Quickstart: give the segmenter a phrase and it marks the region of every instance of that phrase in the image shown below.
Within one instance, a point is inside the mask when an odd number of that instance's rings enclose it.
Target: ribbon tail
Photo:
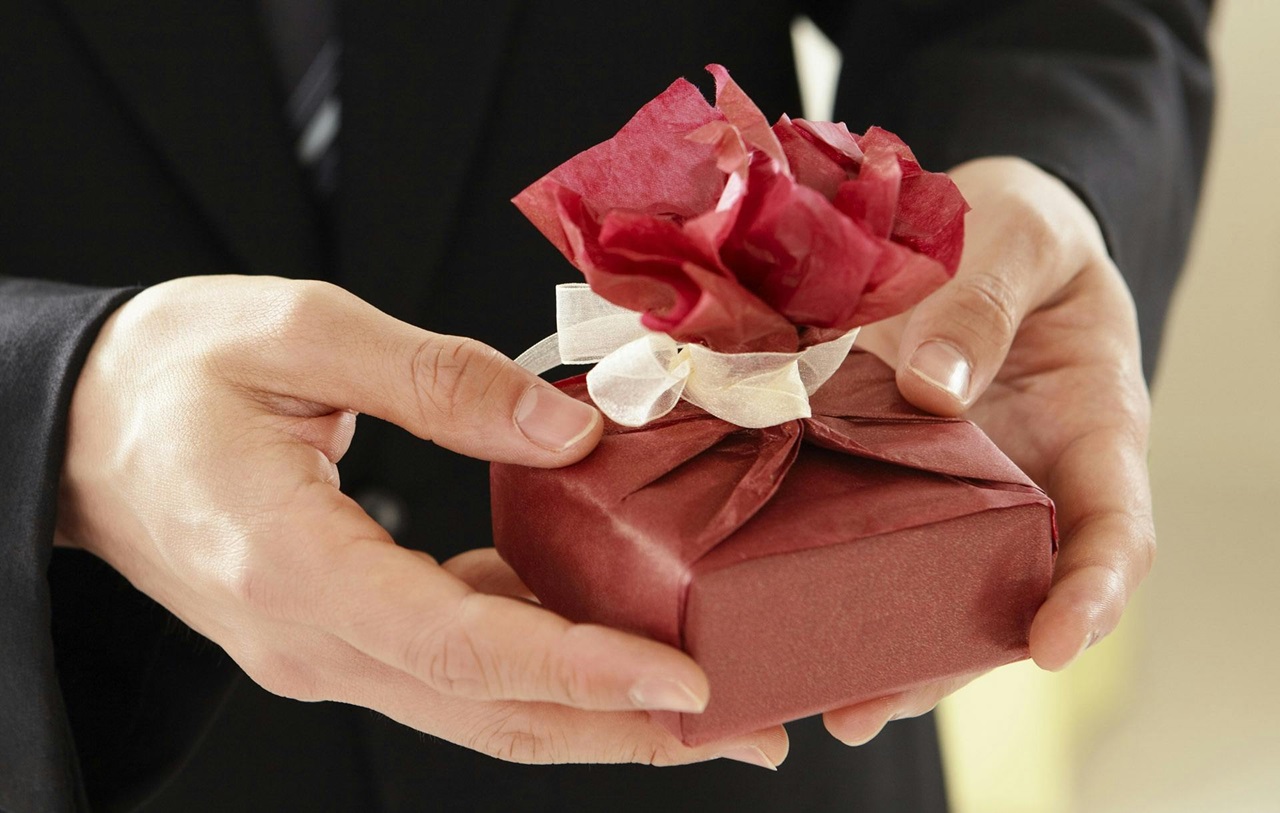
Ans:
[[[552,334],[529,348],[515,359],[515,363],[536,375],[540,375],[564,363],[561,356],[559,334]]]
[[[860,328],[855,328],[838,339],[819,345],[815,345],[802,352],[798,360],[798,367],[800,378],[808,395],[811,395],[827,381],[840,367],[849,354],[854,344]]]
[[[705,378],[702,368],[696,368],[690,377],[684,398],[714,416],[744,428],[764,428],[784,421],[810,417],[812,413],[807,393],[796,363],[792,362],[781,369],[772,369],[741,378]]]

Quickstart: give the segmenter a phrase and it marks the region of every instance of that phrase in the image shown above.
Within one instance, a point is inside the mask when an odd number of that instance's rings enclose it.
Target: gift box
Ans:
[[[587,281],[556,288],[558,333],[516,359],[537,374],[567,363],[596,363],[588,376],[559,383],[564,392],[595,404],[609,420],[599,448],[579,464],[555,471],[494,464],[491,475],[495,546],[546,607],[576,621],[610,625],[684,649],[710,678],[711,700],[703,714],[660,715],[682,740],[691,744],[727,737],[1025,657],[1030,621],[1048,592],[1056,543],[1052,503],[974,424],[920,413],[900,398],[891,368],[853,346],[860,327],[908,310],[959,270],[967,204],[950,177],[923,169],[901,138],[874,126],[858,137],[841,124],[780,117],[772,126],[722,66],[714,65],[715,107],[681,79],[641,109],[614,137],[579,154],[521,192],[514,202]]]
[[[689,745],[744,733],[940,679],[980,671],[1026,657],[1029,625],[1050,584],[1056,542],[1052,502],[971,422],[923,414],[899,398],[892,370],[871,354],[855,351],[812,398],[813,417],[761,429],[742,429],[682,401],[668,415],[637,429],[610,423],[594,454],[562,471],[494,464],[491,477],[496,548],[546,607],[575,621],[600,623],[647,636],[685,650],[708,673],[711,700],[703,714],[661,713],[664,724]],[[575,397],[590,401],[582,376],[557,385]]]

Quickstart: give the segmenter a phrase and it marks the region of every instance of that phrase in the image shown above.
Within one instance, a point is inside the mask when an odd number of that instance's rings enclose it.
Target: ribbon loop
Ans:
[[[682,397],[713,415],[743,428],[764,428],[811,415],[808,399],[840,366],[852,347],[857,328],[834,340],[794,353],[720,353],[696,344],[680,345],[668,335],[644,328],[637,313],[613,305],[592,292],[586,283],[557,285],[557,333],[531,347],[515,361],[538,375],[560,364],[597,363],[587,376],[588,392],[604,414],[620,425],[641,426],[670,412]]]
[[[641,426],[670,412],[686,390],[690,378],[691,366],[687,350],[681,350],[675,341],[665,334],[652,333],[624,345],[606,356],[587,375],[588,392],[601,411],[617,423],[627,426]]]

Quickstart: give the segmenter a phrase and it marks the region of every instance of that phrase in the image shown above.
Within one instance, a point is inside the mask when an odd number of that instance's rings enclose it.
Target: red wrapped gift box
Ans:
[[[545,606],[575,621],[600,623],[648,636],[685,650],[708,672],[712,697],[704,714],[661,714],[672,731],[689,745],[740,734],[943,678],[978,671],[1026,657],[1028,628],[1049,587],[1056,542],[1052,503],[973,423],[920,413],[899,397],[892,370],[868,353],[856,351],[812,399],[814,417],[763,429],[741,429],[682,402],[670,414],[639,429],[609,424],[599,448],[584,461],[561,471],[495,464],[491,474],[496,548]],[[589,401],[582,377],[558,385],[573,396]]]

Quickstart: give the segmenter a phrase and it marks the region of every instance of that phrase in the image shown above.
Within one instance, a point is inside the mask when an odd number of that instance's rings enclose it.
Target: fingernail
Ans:
[[[764,768],[773,771],[777,770],[776,764],[771,761],[761,749],[755,746],[739,746],[727,750],[719,754],[717,758],[728,759]]]
[[[1097,639],[1097,634],[1093,632],[1089,632],[1083,639],[1079,647],[1075,653],[1062,667],[1064,669],[1076,662],[1083,654]]]
[[[960,401],[965,401],[969,391],[971,375],[971,367],[968,361],[958,349],[947,342],[933,340],[920,345],[911,358],[909,368],[920,377],[937,387],[944,390]]]
[[[647,677],[639,680],[630,690],[629,697],[637,708],[649,710],[661,710],[692,713],[700,713],[705,710],[707,700],[699,698],[691,688],[682,682],[673,679],[656,677]]]
[[[563,394],[546,384],[537,384],[528,389],[517,404],[514,420],[521,433],[530,441],[546,449],[557,452],[566,450],[580,441],[593,431],[600,416],[593,407]]]

